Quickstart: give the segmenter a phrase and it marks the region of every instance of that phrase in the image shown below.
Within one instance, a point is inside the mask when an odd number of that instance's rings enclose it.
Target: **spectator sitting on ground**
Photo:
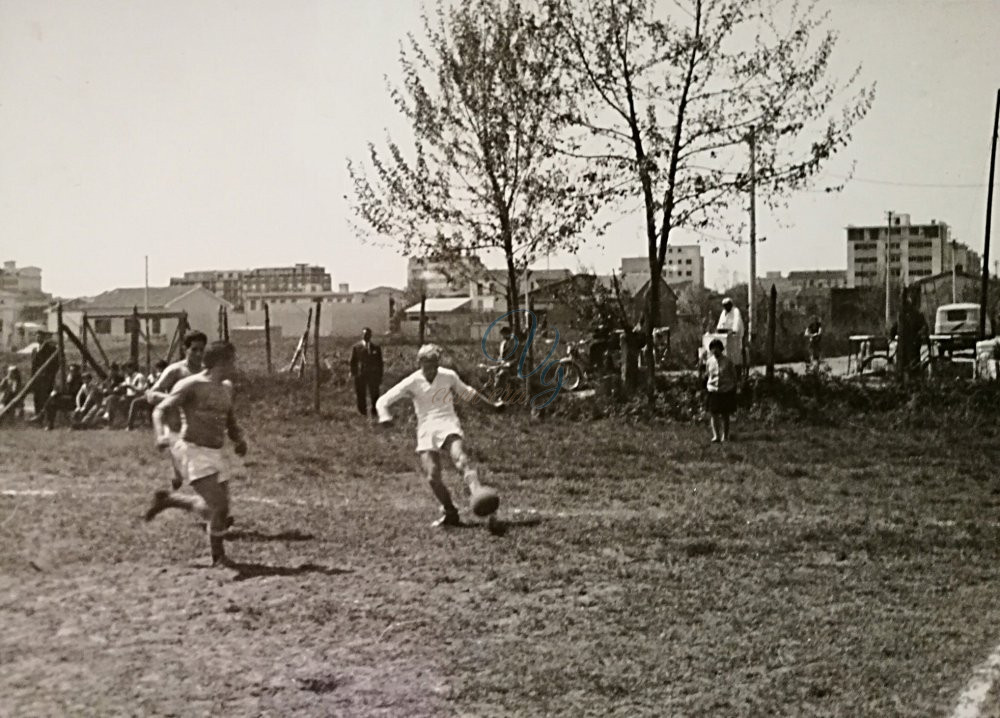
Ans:
[[[57,388],[52,392],[43,409],[46,430],[50,430],[54,428],[56,417],[60,412],[72,414],[77,407],[77,396],[84,383],[82,371],[79,364],[71,364],[68,370],[65,383],[61,385],[57,381]]]
[[[84,383],[77,395],[77,408],[73,416],[73,428],[78,429],[88,428],[97,416],[103,403],[104,395],[102,382],[97,376],[88,373],[84,375]]]
[[[111,428],[119,417],[125,415],[130,401],[128,397],[128,379],[138,371],[137,365],[133,362],[127,362],[124,369],[115,363],[112,364],[108,379],[105,384],[105,395],[103,420],[107,422],[107,427]]]
[[[12,365],[7,368],[6,374],[0,382],[0,409],[6,408],[23,388],[24,384],[20,371],[17,366]],[[24,416],[23,397],[14,408],[11,413],[16,415],[20,418]]]
[[[145,423],[151,423],[152,406],[146,396],[146,390],[153,385],[168,365],[165,360],[159,360],[155,365],[153,372],[147,376],[138,373],[134,374],[130,382],[130,391],[131,401],[129,407],[126,430],[130,431],[135,428],[135,422],[141,416]]]

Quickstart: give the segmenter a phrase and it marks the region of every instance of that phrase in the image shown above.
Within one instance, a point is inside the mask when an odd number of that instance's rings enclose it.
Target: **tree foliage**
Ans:
[[[394,103],[413,131],[414,149],[410,156],[390,136],[383,151],[369,143],[369,167],[347,162],[354,189],[353,208],[359,221],[355,227],[367,238],[393,244],[404,254],[450,265],[458,275],[471,266],[482,266],[462,259],[487,250],[500,250],[506,261],[508,307],[518,309],[518,277],[538,256],[558,250],[574,252],[601,199],[572,174],[564,158],[552,150],[566,126],[567,81],[564,66],[557,62],[554,28],[514,2],[505,0],[473,0],[452,8],[439,4],[433,18],[424,15],[424,39],[409,35],[401,50],[402,86],[390,89]]]
[[[563,36],[561,59],[579,81],[578,101],[567,119],[579,130],[572,141],[559,146],[565,155],[587,161],[607,198],[642,201],[651,279],[661,276],[672,231],[677,228],[734,230],[733,212],[749,189],[747,141],[752,131],[756,142],[758,188],[764,206],[776,207],[793,192],[810,187],[826,162],[849,144],[853,127],[865,116],[874,98],[874,87],[859,86],[857,70],[844,83],[830,76],[830,61],[837,40],[815,3],[803,4],[795,0],[548,0],[546,7]],[[653,281],[645,331],[657,326],[658,283]]]

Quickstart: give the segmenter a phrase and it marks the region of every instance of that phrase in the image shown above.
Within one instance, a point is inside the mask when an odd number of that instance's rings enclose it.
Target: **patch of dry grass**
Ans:
[[[312,416],[310,390],[288,379],[243,384],[241,406],[254,445],[232,484],[238,529],[229,549],[238,570],[206,570],[202,535],[187,516],[167,514],[148,525],[139,520],[152,490],[164,485],[169,469],[145,432],[45,432],[17,429],[0,432],[0,490],[52,490],[54,496],[0,496],[0,715],[305,715],[397,716],[932,715],[947,711],[971,670],[1000,638],[1000,616],[993,589],[1000,572],[994,441],[962,431],[894,433],[860,425],[834,429],[736,425],[737,443],[710,446],[703,425],[563,421],[530,424],[527,417],[460,408],[474,454],[501,490],[508,529],[502,538],[476,527],[439,534],[427,526],[437,512],[416,468],[411,414],[390,434],[375,433],[354,412],[346,387],[325,386],[323,415]]]

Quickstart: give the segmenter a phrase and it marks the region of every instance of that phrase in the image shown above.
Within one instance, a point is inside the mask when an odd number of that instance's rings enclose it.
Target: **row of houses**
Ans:
[[[398,309],[405,293],[401,290],[383,286],[363,292],[337,292],[321,291],[260,293],[253,304],[246,302],[241,312],[229,301],[200,285],[175,284],[165,287],[118,288],[91,298],[73,300],[62,305],[64,323],[78,334],[85,315],[96,334],[114,339],[130,337],[132,314],[136,310],[149,317],[149,333],[154,341],[159,338],[169,341],[176,330],[179,314],[185,314],[189,326],[212,335],[218,331],[220,311],[224,309],[230,329],[264,326],[266,302],[272,327],[279,329],[286,335],[300,333],[305,329],[309,315],[319,301],[322,306],[319,329],[322,336],[357,336],[366,325],[377,333],[388,333],[392,316]],[[55,332],[58,321],[56,306],[48,307],[47,329]],[[140,325],[140,331],[145,332],[145,319]]]

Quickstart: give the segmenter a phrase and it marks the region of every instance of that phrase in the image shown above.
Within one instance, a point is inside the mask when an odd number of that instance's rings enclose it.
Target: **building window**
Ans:
[[[923,230],[924,237],[933,238],[937,238],[940,236],[939,231],[939,226],[926,226]]]
[[[111,318],[94,318],[94,331],[98,334],[111,334]]]
[[[151,327],[150,332],[154,335],[159,335],[162,333],[161,324],[161,319],[157,317],[151,320]]]

